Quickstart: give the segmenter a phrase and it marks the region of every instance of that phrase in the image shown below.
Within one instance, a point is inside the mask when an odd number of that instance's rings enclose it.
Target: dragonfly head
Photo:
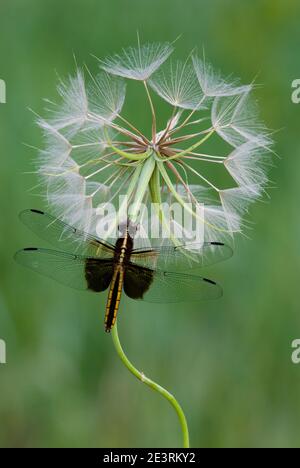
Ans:
[[[125,237],[126,233],[127,234],[133,239],[134,239],[138,231],[139,227],[140,226],[136,223],[134,223],[130,220],[128,219],[120,223],[119,224],[118,229],[120,237]]]

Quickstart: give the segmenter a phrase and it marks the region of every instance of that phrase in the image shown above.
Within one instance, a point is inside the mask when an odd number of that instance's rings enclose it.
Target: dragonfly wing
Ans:
[[[150,249],[135,249],[131,256],[131,262],[137,265],[155,270],[158,269],[165,271],[177,271],[175,272],[185,271],[192,269],[202,268],[225,260],[231,257],[233,253],[232,249],[228,246],[219,242],[206,242],[204,243],[194,243],[175,246],[166,246]]]
[[[20,213],[20,220],[39,237],[62,250],[72,253],[77,252],[84,256],[107,258],[111,258],[114,254],[114,246],[78,229],[69,225],[58,219],[44,212],[38,210],[30,209]]]
[[[113,272],[113,262],[109,260],[103,260],[96,258],[89,258],[46,249],[32,248],[27,248],[17,252],[14,259],[20,264],[38,273],[51,278],[64,285],[80,290],[89,290],[97,292],[103,291],[107,289],[111,280]]]
[[[143,299],[145,294],[151,286],[153,279],[154,271],[150,269],[141,267],[137,267],[136,265],[130,264],[126,267],[124,278],[124,291],[127,296],[133,299]]]
[[[155,271],[148,269],[131,265],[127,267],[124,280],[124,290],[126,295],[133,299],[141,299],[151,303],[167,303],[190,302],[195,302],[203,300],[216,299],[222,297],[222,288],[213,281],[202,277],[162,271],[160,270]]]

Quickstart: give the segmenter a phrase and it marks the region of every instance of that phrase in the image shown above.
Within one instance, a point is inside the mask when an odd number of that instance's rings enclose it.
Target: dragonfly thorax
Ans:
[[[127,231],[124,237],[120,237],[116,242],[115,247],[114,262],[118,264],[122,263],[126,265],[130,260],[131,254],[133,250],[133,240]]]

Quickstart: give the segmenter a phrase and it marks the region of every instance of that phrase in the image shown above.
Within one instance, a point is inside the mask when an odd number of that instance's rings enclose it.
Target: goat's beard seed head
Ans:
[[[192,204],[194,211],[198,204],[204,204],[205,240],[225,238],[243,230],[244,216],[252,202],[264,194],[268,180],[266,172],[270,159],[272,141],[269,133],[257,117],[257,110],[251,99],[252,85],[243,86],[236,81],[228,81],[215,71],[205,58],[194,52],[183,62],[169,58],[173,51],[173,44],[144,44],[136,47],[131,47],[111,57],[99,61],[101,70],[98,76],[94,77],[87,71],[77,70],[75,75],[59,83],[58,90],[62,102],[57,106],[50,103],[49,118],[37,120],[44,133],[45,145],[38,158],[38,171],[46,188],[47,201],[58,216],[67,222],[89,232],[94,232],[98,221],[97,208],[100,203],[114,203],[119,195],[129,195],[130,202],[136,200],[137,194],[143,191],[142,199],[161,203],[166,200]],[[147,134],[143,133],[135,122],[129,122],[122,113],[126,90],[125,78],[140,81],[136,86],[144,86],[146,103],[152,118],[152,124]],[[153,103],[152,91],[170,106],[170,117],[162,128],[158,128],[160,120],[159,105]],[[132,184],[138,170],[141,175],[150,157],[155,161],[148,179],[146,173],[144,186],[138,177],[132,190]],[[209,148],[220,148],[216,152]]]

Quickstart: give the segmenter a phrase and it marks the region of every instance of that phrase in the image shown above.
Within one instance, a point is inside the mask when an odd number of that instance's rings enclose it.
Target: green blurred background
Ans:
[[[43,244],[18,221],[18,212],[27,207],[45,208],[42,200],[29,191],[38,181],[34,175],[24,175],[32,170],[36,152],[22,144],[41,146],[41,136],[27,107],[43,114],[43,97],[56,98],[56,72],[63,77],[74,70],[73,52],[80,64],[85,62],[94,73],[98,66],[91,53],[101,57],[135,43],[137,29],[144,41],[172,40],[182,33],[176,53],[183,58],[194,46],[205,46],[207,57],[226,74],[234,74],[247,83],[258,75],[257,81],[263,85],[256,92],[262,115],[268,127],[280,130],[276,135],[276,151],[280,154],[270,175],[276,186],[269,202],[256,204],[251,213],[252,227],[248,238],[236,241],[234,259],[206,272],[224,285],[225,294],[221,300],[209,304],[170,306],[151,306],[123,300],[119,319],[119,331],[124,348],[137,367],[169,389],[176,395],[184,408],[189,422],[192,447],[300,447],[300,366],[291,364],[291,341],[300,337],[299,285],[299,250],[300,226],[298,205],[300,178],[300,141],[299,134],[300,106],[291,103],[291,82],[300,76],[299,41],[300,2],[291,0],[100,0],[71,1],[45,0],[0,0],[0,77],[7,83],[7,105],[0,105],[0,177],[1,203],[0,337],[7,341],[7,365],[0,365],[0,447],[92,447],[175,447],[181,444],[179,425],[174,412],[167,402],[135,380],[123,367],[116,355],[110,337],[103,332],[103,316],[106,297],[75,292],[23,269],[12,261],[14,251],[24,246]],[[129,112],[143,121],[143,106],[133,98]]]

